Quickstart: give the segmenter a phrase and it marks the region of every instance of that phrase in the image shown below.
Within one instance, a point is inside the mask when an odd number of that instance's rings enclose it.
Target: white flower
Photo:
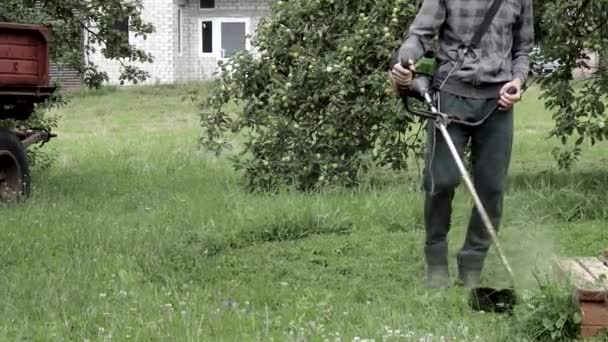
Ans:
[[[328,66],[326,69],[327,72],[330,72],[334,69],[330,66]]]
[[[232,65],[227,65],[226,68],[226,70],[230,72],[230,71],[234,70],[233,69]]]
[[[104,298],[108,295],[105,293],[100,293],[99,296],[100,298]]]

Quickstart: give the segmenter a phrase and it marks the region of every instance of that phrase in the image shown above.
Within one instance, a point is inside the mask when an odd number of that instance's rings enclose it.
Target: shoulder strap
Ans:
[[[503,2],[503,0],[494,0],[492,5],[486,14],[483,21],[478,28],[477,31],[470,42],[469,46],[474,47],[478,47],[484,34],[487,32],[501,5]]]

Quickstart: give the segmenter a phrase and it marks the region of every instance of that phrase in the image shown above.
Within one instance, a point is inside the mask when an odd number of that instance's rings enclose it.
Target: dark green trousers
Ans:
[[[453,123],[448,126],[449,133],[462,158],[465,149],[470,142],[472,164],[469,168],[476,189],[496,229],[498,228],[502,214],[505,183],[511,156],[513,136],[513,109],[505,111],[496,109],[481,126],[469,127]],[[425,254],[428,268],[447,268],[447,236],[450,229],[453,200],[455,189],[460,184],[461,176],[445,141],[433,122],[429,122],[424,180],[425,198],[424,212],[426,233]],[[476,209],[473,207],[464,244],[457,255],[458,268],[461,277],[468,272],[481,272],[489,248],[491,244],[491,239]],[[460,97],[442,92],[439,101],[440,111],[471,121],[478,121],[489,113],[497,105],[497,100],[473,99]]]

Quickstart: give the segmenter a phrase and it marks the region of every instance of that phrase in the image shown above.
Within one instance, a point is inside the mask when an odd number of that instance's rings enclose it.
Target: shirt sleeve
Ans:
[[[512,68],[513,78],[519,78],[524,84],[527,80],[530,66],[530,58],[529,56],[532,51],[534,44],[534,24],[532,0],[522,0],[522,12],[519,19],[514,25],[513,36],[512,63]]]
[[[409,29],[406,38],[400,47],[393,55],[389,64],[390,68],[401,61],[405,61],[410,59],[415,62],[433,48],[433,40],[439,29],[446,19],[446,12],[444,0],[424,0],[420,9]]]

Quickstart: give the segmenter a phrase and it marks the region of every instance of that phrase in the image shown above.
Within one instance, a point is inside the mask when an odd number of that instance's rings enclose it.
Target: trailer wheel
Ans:
[[[25,149],[23,145],[13,132],[5,129],[0,129],[0,202],[6,202],[15,201],[29,196],[30,190],[30,173],[29,164]]]

